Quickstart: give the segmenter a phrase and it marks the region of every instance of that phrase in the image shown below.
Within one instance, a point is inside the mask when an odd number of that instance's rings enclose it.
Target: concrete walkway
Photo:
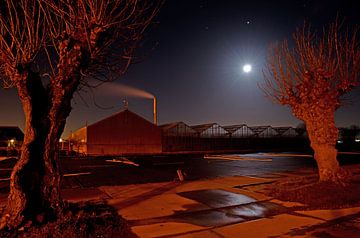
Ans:
[[[284,202],[266,196],[259,192],[265,185],[273,182],[274,178],[259,178],[239,176],[196,181],[171,182],[116,186],[105,186],[94,188],[83,188],[63,189],[62,194],[64,199],[75,202],[90,200],[104,200],[116,208],[119,214],[128,220],[133,232],[140,237],[177,237],[181,238],[194,237],[204,238],[221,237],[343,237],[358,237],[360,229],[360,207],[331,210],[304,210],[304,205],[297,203]],[[339,232],[339,224],[343,226]]]
[[[119,214],[129,221],[133,231],[140,237],[197,237],[201,238],[210,237],[310,237],[325,225],[337,219],[351,216],[352,220],[360,218],[360,207],[332,210],[323,210],[305,211],[302,204],[296,203],[283,202],[266,196],[259,191],[264,185],[273,182],[273,179],[236,176],[198,181],[157,183],[120,186],[106,186],[90,189],[65,190],[63,194],[65,198],[71,201],[90,200],[105,200],[117,209]],[[345,237],[356,237],[360,229],[348,233]]]

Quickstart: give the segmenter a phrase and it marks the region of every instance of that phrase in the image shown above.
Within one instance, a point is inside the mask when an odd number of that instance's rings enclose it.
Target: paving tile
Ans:
[[[360,207],[356,207],[352,208],[337,209],[329,210],[321,210],[301,211],[296,211],[296,213],[297,213],[314,217],[321,219],[327,220],[327,221],[336,219],[341,217],[350,215],[358,213],[360,213]]]
[[[241,189],[232,187],[230,188],[223,188],[223,190],[248,196],[249,197],[253,198],[258,201],[269,200],[273,197],[265,196],[267,195],[263,194],[264,193],[249,191],[251,190]]]
[[[111,199],[107,202],[113,206],[117,209],[119,214],[123,216],[125,219],[132,220],[139,220],[172,215],[180,211],[186,211],[190,209],[194,211],[199,210],[209,209],[210,208],[196,201],[174,194],[164,194],[156,196],[150,198],[128,206],[123,206],[122,200],[118,201],[115,199]]]
[[[73,202],[85,201],[96,200],[100,200],[109,199],[109,197],[107,194],[96,188],[79,188],[75,189],[63,189],[61,190],[61,194],[64,200],[65,200]]]
[[[310,226],[321,223],[321,220],[311,218],[294,216],[293,215],[283,214],[284,215],[279,215],[272,218],[271,219],[267,218],[260,219],[222,227],[213,229],[215,232],[220,234],[224,237],[232,238],[241,237],[251,237],[262,238],[274,236],[286,237],[288,236],[284,235],[290,232],[296,228]]]
[[[293,202],[283,201],[276,199],[271,199],[270,202],[282,205],[282,206],[291,208],[292,207],[304,207],[307,205],[301,204],[303,203]]]
[[[234,207],[220,209],[228,214],[231,214],[236,216],[240,216],[248,220],[262,218],[276,215],[285,213],[289,210],[288,209],[279,205],[273,203],[267,202],[261,202],[257,203],[252,203]]]
[[[175,238],[223,238],[222,236],[211,230],[205,230],[203,231],[193,232],[186,234],[179,235],[177,236],[172,236]]]
[[[174,222],[163,222],[165,223],[161,223],[153,224],[149,225],[135,226],[131,228],[133,232],[142,238],[147,238],[163,236],[173,236],[177,234],[186,233],[186,232],[202,230],[207,228],[203,227],[190,224]]]
[[[186,182],[183,183],[168,192],[172,193],[175,192],[177,193],[197,190],[208,189],[216,189],[229,187],[230,188],[241,185],[245,185],[257,183],[261,183],[265,182],[274,181],[271,179],[257,178],[253,177],[241,176],[232,176],[234,177],[217,178],[205,180]]]
[[[215,208],[231,206],[250,203],[256,201],[256,200],[252,198],[245,195],[229,192],[224,190],[216,189],[213,189],[209,190],[201,190],[185,192],[177,193],[182,196],[199,202],[207,205],[212,208]]]
[[[188,223],[195,225],[198,225],[207,227],[211,227],[222,226],[224,225],[237,223],[245,221],[245,219],[241,217],[227,213],[223,211],[214,210],[210,210],[208,211],[204,211],[189,213],[179,215],[174,218],[177,221]]]

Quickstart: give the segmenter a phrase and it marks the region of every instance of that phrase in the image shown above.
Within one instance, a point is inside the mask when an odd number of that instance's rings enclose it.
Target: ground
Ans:
[[[137,236],[131,232],[130,228],[125,220],[118,215],[115,209],[104,202],[98,202],[65,203],[65,208],[63,213],[57,220],[48,222],[44,225],[33,224],[29,222],[17,231],[5,231],[7,230],[0,231],[0,237],[57,237],[61,238],[90,237],[98,238],[102,237],[106,238],[111,237],[136,238]]]
[[[98,224],[98,230],[110,237],[119,222],[126,232],[126,224],[117,214],[125,219],[132,232],[141,237],[240,237],[281,237],[356,237],[359,232],[360,205],[357,198],[360,193],[358,185],[360,166],[355,158],[341,160],[342,164],[350,168],[356,174],[353,187],[344,188],[343,193],[333,193],[334,190],[322,190],[318,187],[306,186],[310,182],[316,180],[316,170],[310,155],[276,154],[226,155],[207,160],[201,159],[192,159],[176,161],[158,161],[154,164],[137,166],[111,162],[104,159],[86,160],[67,160],[64,164],[64,180],[62,192],[64,199],[73,203],[81,202],[80,209],[72,207],[72,213],[65,213],[63,222],[51,223],[46,227],[39,230],[31,230],[34,234],[42,236],[50,229],[53,235],[60,231],[62,235],[66,234],[66,224],[78,224],[69,226],[78,230],[77,236],[93,232],[93,225]],[[0,208],[6,202],[7,180],[6,176],[11,166],[11,161],[2,161],[0,167]],[[182,182],[178,181],[176,172],[179,168],[187,172],[186,180]],[[91,201],[98,212],[92,213],[85,201]],[[310,193],[302,193],[293,188],[303,186]],[[330,195],[336,198],[333,202],[326,200]],[[108,221],[101,225],[98,218]],[[278,193],[283,190],[292,192]],[[296,202],[288,202],[289,198]],[[329,206],[323,206],[325,202]]]
[[[293,176],[282,178],[267,186],[264,193],[280,200],[287,201],[298,202],[306,205],[308,209],[333,209],[350,207],[355,206],[360,206],[360,166],[358,165],[345,166],[352,174],[352,179],[343,185],[329,182],[318,182],[318,176],[315,170],[308,170],[308,174],[298,175],[293,173]]]

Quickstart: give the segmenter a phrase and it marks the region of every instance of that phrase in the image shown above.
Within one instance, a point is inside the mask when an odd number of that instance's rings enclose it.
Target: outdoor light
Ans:
[[[245,64],[243,67],[243,71],[246,73],[250,73],[252,69],[252,66],[249,64]]]
[[[340,144],[344,142],[342,140],[338,140],[338,141],[336,142]]]
[[[59,142],[62,143],[63,141],[62,137],[61,139],[60,137]]]
[[[15,145],[15,139],[10,139],[8,142],[8,147],[14,147]]]
[[[360,142],[360,139],[355,139],[355,142]]]

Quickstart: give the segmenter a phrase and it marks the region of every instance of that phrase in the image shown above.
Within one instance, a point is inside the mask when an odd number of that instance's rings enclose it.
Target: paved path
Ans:
[[[258,192],[264,185],[275,181],[270,178],[259,178],[240,176],[229,177],[187,182],[171,182],[118,186],[104,186],[90,189],[64,190],[64,197],[71,201],[105,199],[108,203],[116,208],[119,214],[129,221],[133,231],[140,237],[197,237],[201,238],[210,237],[308,237],[318,231],[325,232],[329,230],[323,226],[336,219],[352,216],[353,220],[358,218],[360,213],[360,207],[343,209],[331,210],[302,211],[302,204],[285,202],[274,199]],[[349,232],[345,237],[356,237],[360,228]],[[279,174],[273,176],[287,176],[286,173]]]
[[[88,161],[68,161],[77,164],[76,171],[68,171],[71,176],[66,178],[67,182],[62,191],[63,198],[70,201],[105,200],[116,208],[119,214],[129,221],[133,231],[141,237],[241,237],[309,237],[319,235],[323,237],[358,237],[359,231],[360,207],[334,210],[304,211],[302,204],[283,202],[266,196],[259,191],[267,184],[271,183],[278,178],[291,175],[285,170],[295,170],[299,166],[293,163],[298,159],[289,160],[288,156],[294,156],[285,154],[284,158],[267,154],[241,155],[241,161],[233,161],[234,156],[224,162],[191,160],[189,164],[198,170],[188,171],[192,175],[203,173],[199,180],[181,182],[168,180],[176,173],[169,169],[163,173],[162,167],[146,167],[141,170],[137,167],[130,167],[127,171],[113,164],[106,164],[101,160],[97,160],[86,163]],[[140,182],[147,179],[144,170],[154,175],[154,171],[161,172],[159,176],[165,174],[165,178],[155,179],[160,182],[122,185],[119,181],[131,174],[128,182],[137,176]],[[6,202],[5,193],[0,193],[0,213]],[[247,157],[254,159],[271,157],[272,161],[246,161]],[[240,171],[247,171],[246,176],[232,176]],[[8,184],[1,181],[0,189],[5,191]],[[274,170],[278,165],[282,165],[281,170]],[[9,171],[0,171],[4,176]],[[304,175],[309,172],[303,171]]]

